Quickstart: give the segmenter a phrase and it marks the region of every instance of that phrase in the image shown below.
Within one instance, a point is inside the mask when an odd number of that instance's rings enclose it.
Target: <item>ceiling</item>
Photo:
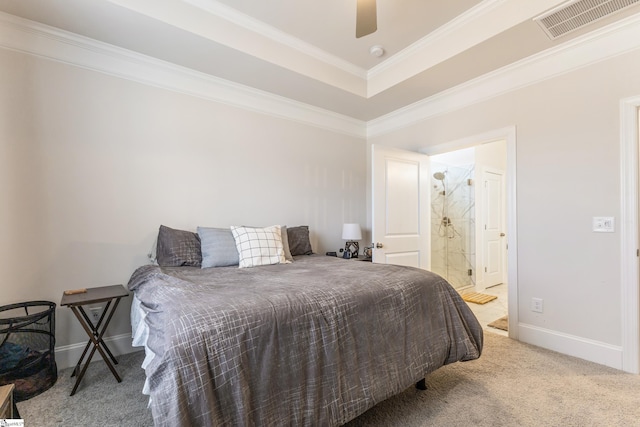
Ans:
[[[35,21],[205,73],[209,75],[364,121],[374,119],[592,31],[627,16],[640,13],[639,3],[552,41],[533,19],[565,2],[554,0],[377,0],[378,30],[373,34],[355,39],[356,0],[7,0],[0,0],[0,11]],[[380,58],[369,54],[369,49],[378,44],[386,51]]]

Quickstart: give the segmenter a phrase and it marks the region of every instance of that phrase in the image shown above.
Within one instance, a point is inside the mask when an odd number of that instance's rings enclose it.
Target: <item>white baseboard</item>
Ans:
[[[622,370],[622,347],[580,337],[558,332],[528,324],[518,323],[518,337],[519,341],[534,345],[568,355],[617,369]]]
[[[89,340],[79,343],[58,347],[55,350],[55,357],[58,370],[72,367],[76,365],[88,341]],[[133,347],[131,333],[114,336],[103,338],[111,352],[116,356],[142,350],[142,347]],[[101,360],[101,355],[97,351],[91,361]]]

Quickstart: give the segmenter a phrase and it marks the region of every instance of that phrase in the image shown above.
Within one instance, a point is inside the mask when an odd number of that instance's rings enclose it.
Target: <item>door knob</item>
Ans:
[[[382,248],[383,246],[383,244],[381,243],[376,243],[376,248]]]
[[[505,233],[500,233],[500,237],[504,237],[505,235]]]

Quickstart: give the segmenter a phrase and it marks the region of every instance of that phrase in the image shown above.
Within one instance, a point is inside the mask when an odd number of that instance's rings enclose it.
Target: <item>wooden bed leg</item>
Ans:
[[[420,390],[427,390],[426,379],[424,378],[422,379],[416,383],[416,388]]]

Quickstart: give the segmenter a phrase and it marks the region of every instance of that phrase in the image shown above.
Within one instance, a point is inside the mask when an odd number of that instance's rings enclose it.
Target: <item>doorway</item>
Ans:
[[[519,335],[518,320],[518,288],[517,235],[516,170],[516,126],[508,126],[458,140],[446,142],[421,148],[419,152],[428,156],[432,156],[465,148],[483,146],[492,146],[490,142],[506,141],[505,194],[507,231],[505,238],[508,246],[506,267],[507,273],[507,295],[502,299],[507,301],[508,321],[508,336],[517,340]],[[374,242],[377,238],[377,234],[375,225],[376,209],[376,191],[373,184],[377,168],[372,166],[372,187],[371,191],[372,213],[371,221],[372,225],[372,238]],[[426,209],[421,209],[420,218],[431,217],[431,210],[427,203]],[[434,172],[430,170],[424,173],[428,181]],[[430,230],[426,235],[426,240],[430,243]],[[372,145],[372,158],[374,155],[374,150]],[[430,191],[431,186],[427,183],[427,187]],[[429,221],[426,228],[430,228]]]
[[[458,290],[472,289],[480,292],[489,287],[506,283],[507,274],[506,263],[506,217],[505,174],[507,158],[507,149],[505,139],[431,156],[431,264],[432,270],[446,279]]]
[[[431,225],[431,270],[443,277],[455,288],[459,290],[475,286],[476,281],[475,204],[475,191],[473,186],[475,175],[475,149],[473,147],[437,155],[431,157]]]
[[[517,315],[512,308],[515,299],[507,282],[507,195],[506,191],[507,173],[508,143],[506,138],[484,143],[477,140],[458,150],[443,150],[438,154],[431,154],[432,187],[431,228],[432,270],[444,277],[459,293],[477,292],[497,296],[495,300],[485,304],[468,303],[482,327],[500,335],[517,337],[517,332],[512,330],[517,322]],[[504,328],[504,318],[508,315],[508,332],[497,328]]]

